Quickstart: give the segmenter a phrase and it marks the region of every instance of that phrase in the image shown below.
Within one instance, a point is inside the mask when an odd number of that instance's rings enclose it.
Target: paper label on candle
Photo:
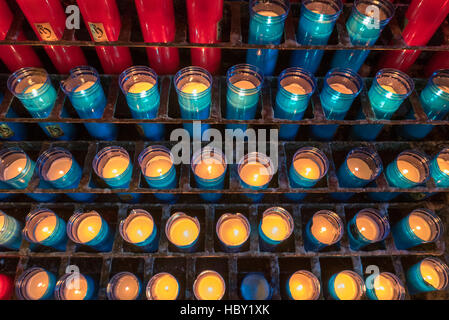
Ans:
[[[375,278],[374,282],[374,286],[375,294],[379,301],[380,300],[391,300],[395,298],[396,294],[395,285],[396,285],[393,281],[393,280],[388,277],[381,274],[380,274]]]
[[[53,125],[45,126],[45,128],[50,136],[54,138],[58,138],[64,136],[64,132],[60,126],[55,124]]]
[[[66,285],[64,289],[64,296],[65,300],[83,300],[85,297],[87,293],[88,289],[88,285],[87,281],[84,276],[80,275],[79,277],[79,281],[75,281],[69,277],[65,284]]]
[[[301,273],[295,273],[290,277],[289,282],[289,288],[291,296],[295,300],[310,300],[314,298],[316,289],[314,283],[313,279],[309,276],[305,274]]]
[[[41,38],[41,40],[46,41],[58,41],[59,39],[55,33],[50,23],[47,23],[43,22],[45,23],[34,23],[35,27]]]
[[[404,177],[413,182],[417,183],[421,182],[421,176],[418,168],[416,167],[411,163],[407,161],[401,160],[397,160],[397,167]]]
[[[93,86],[96,83],[93,81],[87,81],[83,83],[76,88],[75,92],[85,91],[86,90]]]
[[[52,162],[49,169],[48,170],[47,175],[47,179],[50,181],[54,181],[59,179],[68,173],[72,166],[72,159],[67,157],[63,157],[65,158],[60,158]]]
[[[129,93],[133,93],[135,94],[147,91],[151,89],[151,88],[155,85],[149,82],[143,81],[142,82],[138,82],[133,84],[128,90]]]
[[[126,170],[129,165],[129,159],[125,157],[121,156],[115,156],[111,158],[104,164],[103,170],[101,171],[103,178],[114,178],[122,174]]]
[[[353,94],[354,92],[350,89],[344,85],[340,83],[334,83],[329,85],[332,89],[338,92],[345,94]]]
[[[203,83],[199,82],[188,82],[182,86],[181,91],[185,93],[191,94],[195,94],[200,93],[208,89],[208,86]]]
[[[102,218],[96,215],[92,215],[94,216],[89,216],[83,219],[79,224],[77,230],[77,234],[78,240],[82,243],[87,243],[92,240],[97,236],[101,229],[102,223]]]
[[[216,275],[212,274],[203,276],[198,280],[196,286],[196,292],[197,297],[201,300],[220,300],[224,294],[225,288],[224,284],[221,278]]]
[[[290,233],[290,226],[287,220],[283,217],[277,214],[268,214],[263,217],[261,228],[263,233],[270,239],[274,241],[282,241],[286,239]]]
[[[220,240],[225,244],[229,246],[238,246],[244,243],[248,237],[248,231],[244,222],[239,218],[231,218],[222,222],[219,228],[218,232]]]
[[[442,279],[440,277],[440,273],[435,268],[435,266],[433,262],[427,261],[425,260],[421,262],[420,266],[420,270],[422,278],[430,285],[436,289],[440,289],[441,283],[442,283]]]
[[[51,236],[55,229],[57,224],[57,217],[53,215],[51,215],[42,219],[36,226],[34,232],[34,236],[37,242],[41,242]]]
[[[419,213],[414,212],[409,215],[408,219],[409,225],[413,233],[420,239],[424,241],[431,241],[432,239],[432,230],[430,225],[426,218]]]
[[[350,275],[343,272],[341,272],[335,277],[334,284],[334,289],[336,294],[340,300],[353,300],[357,298],[358,294],[358,286],[356,280]]]
[[[151,295],[154,300],[176,300],[179,293],[179,286],[178,282],[175,277],[170,274],[163,274],[156,279],[151,288]]]
[[[138,296],[140,287],[139,283],[136,279],[136,278],[130,275],[123,275],[123,276],[119,278],[114,288],[114,292],[116,299],[121,300],[135,300]]]
[[[104,27],[103,23],[98,23],[88,22],[89,27],[92,37],[95,42],[105,42],[109,41]]]
[[[16,177],[22,172],[25,167],[27,163],[27,158],[25,157],[23,158],[17,159],[4,169],[4,180],[8,180],[12,179]]]
[[[49,277],[46,271],[40,271],[31,276],[26,283],[25,290],[27,299],[32,300],[38,300],[43,297],[48,289],[49,281]]]
[[[295,169],[297,172],[299,174],[305,178],[315,180],[320,178],[321,172],[320,168],[316,162],[311,159],[307,158],[300,158],[296,160],[295,160],[293,164]]]
[[[8,139],[14,136],[14,131],[5,123],[1,123],[0,126],[0,137],[4,139]]]
[[[157,177],[162,176],[168,172],[172,168],[173,164],[173,163],[170,157],[163,155],[159,155],[152,158],[147,162],[145,172],[145,176],[150,177]]]
[[[347,159],[347,165],[351,173],[353,174],[360,179],[367,180],[371,180],[373,172],[367,163],[361,159],[353,157]]]
[[[154,228],[154,224],[153,220],[146,216],[137,216],[128,222],[126,229],[126,233],[128,240],[132,243],[139,243],[145,241],[152,233]]]

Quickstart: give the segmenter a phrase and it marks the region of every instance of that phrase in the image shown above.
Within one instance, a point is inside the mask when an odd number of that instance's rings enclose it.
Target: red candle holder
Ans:
[[[42,41],[56,41],[61,40],[65,29],[66,16],[63,8],[59,0],[17,0],[17,2],[37,36]],[[87,65],[87,61],[80,47],[72,46],[60,46],[46,45],[44,48],[59,73],[69,73],[70,69],[82,65]]]
[[[221,38],[221,22],[223,15],[223,0],[217,0],[213,1],[207,0],[186,0],[189,31],[189,39],[191,43],[199,43],[210,44],[220,42]],[[221,59],[221,49],[215,48],[192,48],[191,51],[192,64],[207,69],[211,74],[215,74],[219,71]]]
[[[0,274],[0,300],[10,300],[13,291],[14,285],[13,281],[10,277],[3,274]]]
[[[118,8],[115,0],[77,0],[80,10],[93,41],[99,42],[118,41],[122,24]],[[119,74],[133,64],[129,48],[116,46],[99,46],[95,48],[105,74]]]
[[[16,45],[2,45],[0,48],[0,58],[5,64],[8,69],[12,72],[24,67],[42,67],[42,65],[34,50],[30,46]],[[5,0],[0,0],[0,41],[5,39],[9,31],[13,21],[13,15]],[[16,38],[18,41],[27,40],[21,29]]]
[[[174,9],[172,0],[134,0],[137,10],[143,36],[145,42],[158,42],[165,43],[174,41],[176,33]],[[158,74],[173,74],[177,72],[179,68],[179,52],[177,48],[149,47],[146,50],[151,68]]]

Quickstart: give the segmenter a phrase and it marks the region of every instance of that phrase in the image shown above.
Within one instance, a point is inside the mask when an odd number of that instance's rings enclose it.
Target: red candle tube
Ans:
[[[10,298],[11,298],[14,286],[13,281],[10,277],[3,274],[0,274],[0,300],[10,300]]]
[[[434,54],[430,59],[428,64],[425,69],[425,75],[426,77],[430,77],[436,70],[445,69],[449,69],[449,52],[447,52],[442,51]]]
[[[42,65],[34,50],[30,46],[16,45],[0,45],[0,58],[5,64],[8,69],[12,72],[24,67],[41,67]],[[13,15],[5,0],[0,0],[0,41],[5,39],[13,21]],[[16,40],[26,40],[22,30],[21,30]]]
[[[156,42],[165,43],[174,41],[176,32],[174,9],[172,0],[134,0],[137,10],[143,36],[145,42]],[[179,52],[177,48],[149,47],[146,50],[151,68],[158,74],[173,74],[177,72],[179,68]]]
[[[16,0],[39,39],[43,41],[57,41],[61,39],[63,35],[65,27],[66,17],[64,10],[59,0]],[[72,46],[57,46],[49,45],[43,46],[59,73],[67,73],[74,67],[88,64],[80,47]]]
[[[191,43],[201,43],[210,44],[219,42],[221,39],[221,22],[223,15],[223,0],[217,0],[213,1],[207,0],[186,0],[189,30],[189,39]],[[219,71],[221,59],[221,49],[215,48],[192,48],[191,51],[192,64],[207,69],[210,73],[215,74]]]
[[[118,8],[115,0],[77,0],[77,2],[86,25],[88,27],[92,40],[99,42],[114,41],[118,41],[121,28],[121,20]],[[101,63],[104,73],[111,74],[119,74],[132,65],[132,60],[129,48],[125,47],[107,46],[96,47],[96,51]]]

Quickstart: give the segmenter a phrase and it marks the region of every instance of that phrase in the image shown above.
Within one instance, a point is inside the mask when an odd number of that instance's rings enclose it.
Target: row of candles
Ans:
[[[94,279],[89,275],[77,273],[67,273],[57,280],[56,275],[42,267],[34,267],[24,271],[19,277],[15,284],[16,298],[23,300],[46,300],[54,298],[61,300],[90,300],[96,298],[96,288]],[[405,296],[405,288],[402,282],[395,274],[388,272],[382,272],[368,276],[365,281],[359,274],[351,270],[344,270],[332,275],[328,281],[329,298],[336,300],[361,300],[365,294],[370,300],[403,300]],[[407,286],[410,294],[435,291],[446,289],[449,282],[449,268],[444,262],[437,258],[426,258],[409,268],[406,274]],[[289,298],[293,300],[317,300],[321,293],[321,284],[318,278],[311,272],[307,270],[298,270],[289,277],[285,284],[285,288]],[[140,298],[142,283],[134,273],[124,271],[116,274],[111,278],[106,288],[107,298],[111,300],[135,300]],[[220,274],[213,270],[205,270],[198,274],[193,285],[193,292],[196,300],[221,300],[226,292],[226,282]],[[162,272],[153,276],[149,281],[145,289],[145,295],[148,300],[175,300],[179,297],[181,286],[177,278],[168,272]],[[270,300],[273,290],[263,273],[248,273],[242,280],[240,286],[240,295],[245,300]],[[13,281],[7,276],[0,273],[0,300],[7,300],[11,297],[14,286]]]
[[[8,147],[0,150],[0,187],[4,189],[26,189],[36,172],[40,179],[38,187],[44,189],[55,189],[72,190],[78,188],[82,175],[82,169],[68,149],[53,147],[43,152],[35,162],[19,147]],[[384,174],[390,187],[401,189],[423,186],[431,176],[437,187],[444,188],[449,187],[449,148],[444,148],[430,160],[426,154],[416,150],[407,150],[400,152],[386,168]],[[370,147],[358,147],[350,150],[337,172],[338,183],[341,188],[362,188],[375,181],[383,170],[382,162],[378,153]],[[173,155],[169,149],[160,145],[153,145],[145,148],[137,157],[140,170],[150,188],[161,190],[171,190],[177,187],[178,176]],[[107,146],[100,150],[93,159],[92,166],[95,173],[110,189],[128,189],[132,179],[133,165],[129,153],[121,146]],[[322,151],[314,147],[301,147],[293,156],[288,173],[290,187],[296,189],[311,189],[328,174],[329,160]],[[197,188],[204,190],[224,190],[227,167],[227,158],[218,148],[206,147],[194,152],[191,161],[191,167]],[[241,188],[259,191],[268,188],[275,172],[274,166],[269,156],[259,152],[250,152],[241,158],[236,166]],[[375,201],[389,201],[397,197],[401,192],[368,192],[369,196]],[[75,201],[88,202],[94,200],[95,194],[91,193],[70,192],[66,194]],[[57,194],[50,193],[33,193],[27,195],[40,203],[56,200]],[[155,193],[156,198],[162,201],[171,203],[176,202],[178,195],[167,193]],[[219,192],[199,194],[204,201],[211,202],[218,201],[223,195]],[[350,192],[337,192],[329,194],[334,198],[343,201],[350,199],[355,194]],[[284,193],[289,200],[302,201],[307,193]],[[248,193],[244,196],[255,202],[261,201],[264,193]],[[136,203],[139,199],[139,194],[126,193],[122,194]],[[2,193],[3,199],[8,197],[10,193]]]

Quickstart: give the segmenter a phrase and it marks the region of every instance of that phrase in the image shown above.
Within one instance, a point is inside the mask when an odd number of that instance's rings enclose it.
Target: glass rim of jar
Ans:
[[[346,156],[344,162],[347,166],[347,160],[351,158],[349,157],[354,157],[357,153],[365,155],[371,160],[373,165],[376,166],[373,168],[369,168],[373,171],[372,172],[371,178],[367,180],[362,178],[357,177],[362,180],[371,181],[372,181],[378,178],[383,169],[383,166],[382,161],[379,154],[375,149],[368,147],[357,147],[355,148],[350,150]],[[363,161],[369,165],[371,165],[365,161]]]
[[[373,274],[368,277],[367,276],[366,282],[368,281],[373,282],[369,284],[372,285],[372,290],[375,296],[377,297],[376,291],[374,285],[377,278],[377,277],[382,276],[386,277],[394,283],[394,289],[395,296],[392,300],[404,300],[405,298],[405,288],[401,280],[394,274],[390,272],[381,272],[377,274]],[[366,288],[367,284],[365,284]]]
[[[395,6],[388,0],[355,0],[352,9],[351,14],[361,19],[364,24],[371,24],[373,20],[379,22],[381,29],[391,20],[395,13]],[[368,16],[363,13],[359,11],[358,6],[361,2],[367,2],[371,5],[375,5],[376,6],[385,13],[386,19],[376,19],[373,17]]]
[[[274,206],[267,209],[262,213],[262,216],[260,220],[260,226],[262,226],[263,219],[268,215],[274,214],[279,216],[283,218],[288,224],[289,228],[288,232],[286,235],[280,242],[287,240],[292,234],[294,230],[294,221],[292,216],[287,210],[282,207],[278,206]]]
[[[23,271],[21,275],[20,275],[15,283],[15,292],[17,297],[21,300],[28,300],[28,295],[26,292],[26,286],[31,277],[41,272],[49,273],[50,272],[41,267],[32,267]],[[49,275],[49,279],[50,281],[50,277]]]
[[[148,162],[156,156],[151,156],[151,153],[156,152],[165,153],[172,163],[172,169],[175,165],[175,162],[174,157],[171,151],[166,147],[162,145],[151,145],[142,150],[138,157],[138,161],[141,171],[141,172],[146,178],[145,172]],[[161,179],[165,177],[165,175],[163,175],[159,177],[151,177],[151,179]],[[167,173],[170,172],[169,170]]]
[[[432,264],[435,268],[434,269],[438,272],[440,276],[441,275],[443,279],[442,284],[438,287],[440,288],[434,288],[438,290],[443,290],[447,288],[449,283],[449,266],[440,259],[435,257],[427,257],[425,258],[419,262],[419,267],[425,261],[432,263]],[[426,284],[426,285],[431,286],[425,279],[421,274],[421,270],[419,273]],[[438,268],[438,270],[435,269],[436,268]]]
[[[249,6],[250,16],[252,17],[256,17],[265,21],[269,23],[272,22],[282,22],[286,19],[288,14],[290,10],[290,4],[289,0],[250,0]],[[276,16],[266,16],[258,14],[258,12],[254,11],[254,6],[258,4],[259,2],[262,3],[272,3],[278,6],[284,10],[284,13]]]
[[[361,214],[365,214],[369,216],[375,220],[379,229],[380,233],[377,239],[371,240],[365,239],[372,243],[381,241],[385,240],[388,236],[390,232],[390,224],[388,218],[384,213],[379,210],[372,208],[365,208],[360,210],[354,215],[354,217],[356,226],[356,230],[363,236],[360,232],[357,226],[356,220],[358,215]]]
[[[71,152],[66,149],[59,147],[51,147],[40,154],[36,161],[36,165],[39,175],[43,180],[48,181],[56,181],[67,175],[73,167],[73,162],[75,160]],[[50,168],[52,163],[57,160],[63,158],[69,158],[72,160],[72,164],[69,170],[61,177],[55,180],[50,180],[47,175],[43,171]],[[57,154],[60,153],[61,155],[60,157],[53,159],[51,158]],[[50,162],[49,166],[47,161]]]
[[[238,94],[247,95],[252,95],[260,92],[261,88],[263,87],[264,79],[263,71],[257,66],[246,63],[243,63],[234,65],[227,70],[226,77],[227,88]],[[247,89],[236,87],[232,81],[231,83],[231,78],[239,73],[243,73],[247,75],[256,79],[259,83],[255,88]]]
[[[215,230],[216,232],[217,238],[224,244],[229,247],[237,247],[242,245],[249,239],[251,231],[251,227],[249,221],[246,216],[241,213],[223,213],[217,221]],[[224,242],[220,235],[220,229],[223,223],[228,220],[232,220],[233,219],[238,219],[245,225],[247,232],[245,239],[239,244],[235,245],[229,245]]]
[[[317,300],[319,297],[321,293],[321,284],[319,280],[316,275],[311,272],[307,270],[297,270],[288,278],[287,282],[290,292],[290,281],[294,275],[301,274],[301,275],[305,275],[312,281],[314,288],[314,293],[311,299],[307,299],[310,300]]]
[[[423,208],[418,208],[413,210],[409,213],[407,217],[407,221],[408,221],[411,215],[415,213],[421,214],[429,218],[426,222],[428,223],[432,223],[434,227],[430,226],[432,230],[434,230],[435,231],[431,240],[423,241],[424,243],[428,243],[437,241],[443,233],[444,231],[444,225],[440,217],[433,211],[429,209]]]
[[[285,69],[279,74],[278,79],[278,87],[284,92],[294,97],[302,97],[304,96],[308,97],[312,96],[315,92],[317,87],[317,83],[316,78],[312,73],[305,69],[298,67],[290,67]],[[305,94],[299,94],[293,93],[285,89],[283,85],[281,85],[281,81],[289,77],[300,77],[309,83],[311,87],[311,91]],[[342,0],[337,0],[340,1]]]
[[[101,82],[99,73],[95,68],[85,65],[87,66],[78,66],[73,68],[69,71],[69,75],[67,79],[60,82],[60,86],[63,92],[67,95],[77,96],[81,96],[86,94],[90,94],[93,91],[97,90],[96,86],[98,83],[101,87]],[[79,81],[77,78],[81,76],[85,76],[86,75],[95,78],[94,84],[84,90],[76,91],[79,87],[89,81]],[[75,80],[78,84],[69,89],[68,85]]]
[[[25,151],[20,148],[16,147],[7,147],[0,150],[0,181],[6,182],[6,181],[19,179],[23,176],[27,174],[32,164],[32,162],[28,155],[27,155]],[[4,161],[5,163],[5,158],[9,156],[14,153],[19,153],[24,155],[26,160],[26,162],[25,166],[19,174],[12,178],[8,180],[5,179],[3,171],[7,168],[3,166]]]
[[[447,155],[447,160],[445,159],[442,160],[449,161],[449,147],[445,147],[447,148],[444,148],[440,151],[438,153],[435,157],[434,159],[436,163],[438,170],[445,175],[448,175],[449,177],[449,172],[445,172],[444,170],[441,170],[440,165],[439,165],[437,160],[443,155]]]
[[[195,280],[193,285],[193,289],[194,295],[197,300],[202,300],[197,293],[198,289],[197,287],[202,279],[203,278],[208,275],[212,275],[217,277],[222,282],[223,286],[223,292],[219,299],[218,300],[222,299],[226,292],[226,284],[224,279],[221,275],[221,274],[213,270],[205,270],[198,274],[198,275]]]
[[[239,176],[242,169],[246,164],[251,163],[259,163],[261,164],[268,170],[270,178],[269,181],[271,181],[271,180],[274,175],[274,167],[270,157],[269,158],[266,154],[259,152],[251,152],[246,154],[239,160],[238,165],[238,172]]]
[[[355,299],[352,300],[360,300],[364,294],[366,290],[365,283],[362,277],[356,272],[352,270],[343,270],[335,274],[334,282],[334,286],[335,286],[335,282],[336,276],[340,274],[344,274],[348,275],[356,282],[357,286],[357,295]]]
[[[392,68],[384,68],[377,72],[373,81],[374,86],[374,80],[377,85],[375,88],[383,93],[387,93],[389,98],[404,99],[408,97],[414,90],[415,86],[413,79],[408,75],[404,72],[400,70]],[[394,78],[400,82],[404,87],[408,91],[404,94],[392,92],[382,87],[378,80],[385,76],[392,78]]]
[[[141,65],[135,65],[137,66],[132,66],[126,69],[119,75],[118,82],[123,94],[126,96],[129,95],[132,97],[137,97],[144,96],[158,86],[158,76],[156,72],[151,68],[147,66]],[[150,89],[137,93],[132,93],[128,91],[130,87],[126,87],[127,83],[131,82],[132,85],[143,81],[136,81],[136,77],[141,75],[145,75],[151,77],[154,81],[153,85]]]
[[[200,236],[201,230],[199,219],[197,217],[193,217],[183,212],[174,212],[169,218],[166,223],[165,228],[165,234],[170,243],[171,243],[177,247],[188,247],[192,245],[197,242]],[[184,246],[180,246],[175,244],[171,239],[170,235],[170,231],[171,227],[176,220],[180,219],[182,218],[186,218],[192,221],[197,226],[198,230],[198,235],[196,239],[195,239],[190,243]]]
[[[363,84],[363,80],[359,74],[351,69],[347,68],[337,67],[333,68],[327,72],[324,79],[325,87],[329,88],[332,92],[335,95],[343,97],[357,97],[362,90],[364,85]],[[333,77],[338,77],[336,76],[345,78],[353,82],[357,89],[358,90],[350,94],[340,92],[332,88],[329,83],[328,80]]]
[[[50,209],[46,208],[38,208],[30,211],[27,215],[25,219],[25,225],[22,231],[23,235],[28,242],[35,243],[39,243],[36,238],[34,234],[35,229],[38,224],[44,219],[50,216],[54,216],[56,219],[55,231],[60,222],[59,217],[55,212]],[[53,235],[54,231],[53,233],[46,238],[41,241],[41,242],[45,241]]]
[[[310,14],[320,22],[325,21],[332,21],[337,19],[343,10],[344,5],[343,4],[342,0],[322,0],[318,1],[314,0],[303,0],[301,6],[301,10],[305,9],[308,14]],[[331,2],[337,6],[338,7],[334,8],[336,12],[334,14],[330,14],[318,13],[313,11],[308,8],[307,7],[308,4],[315,2],[327,2],[330,4]]]
[[[194,174],[195,174],[195,169],[198,164],[202,161],[204,160],[211,159],[221,160],[222,166],[223,164],[224,169],[223,176],[226,172],[227,166],[227,162],[226,157],[220,148],[210,147],[206,147],[199,150],[198,150],[192,155],[191,162],[191,169]]]
[[[205,69],[201,67],[197,66],[190,66],[181,69],[177,72],[173,78],[174,86],[177,93],[179,95],[187,98],[190,97],[200,98],[206,95],[210,92],[213,83],[213,79],[211,74]],[[191,77],[196,76],[200,76],[208,81],[208,88],[198,93],[186,93],[181,90],[178,86],[181,80],[187,76]],[[191,80],[187,82],[192,82]],[[204,84],[206,83],[200,82]]]
[[[292,161],[292,165],[297,160],[302,158],[311,159],[311,157],[301,157],[300,158],[301,154],[307,153],[310,154],[319,158],[319,159],[322,163],[324,167],[324,169],[320,168],[320,176],[316,179],[318,180],[322,179],[327,174],[329,167],[329,161],[327,157],[324,152],[319,149],[315,147],[311,147],[305,146],[307,147],[302,147],[296,151],[293,157]]]
[[[140,243],[138,242],[131,242],[128,236],[125,232],[130,222],[137,217],[142,216],[143,216],[151,220],[153,224],[153,229],[151,233],[146,240],[142,240],[145,241],[152,236],[155,230],[156,226],[154,219],[151,214],[147,211],[143,209],[132,209],[127,217],[121,220],[119,224],[119,232],[123,239],[127,242],[133,244]]]
[[[416,150],[406,150],[402,152],[395,158],[394,162],[397,170],[399,171],[399,169],[397,166],[397,162],[399,158],[405,156],[409,156],[417,160],[418,160],[418,164],[421,166],[424,171],[424,176],[422,180],[418,182],[417,183],[417,184],[421,184],[426,182],[429,178],[430,176],[430,172],[429,161],[428,156],[424,153],[420,151]],[[404,178],[410,181],[411,180],[407,179],[404,175]],[[408,161],[405,161],[411,164],[413,164]]]
[[[78,237],[77,233],[77,229],[80,223],[86,218],[90,216],[98,216],[101,220],[101,228],[98,233],[95,237],[97,237],[101,230],[104,226],[105,221],[104,220],[98,212],[94,210],[90,210],[92,211],[82,212],[76,212],[71,216],[66,225],[66,229],[68,237],[74,242],[80,244],[85,244],[88,242],[81,242]],[[91,240],[91,241],[95,239],[95,238]]]
[[[175,300],[179,297],[180,289],[180,285],[178,280],[173,274],[166,272],[161,272],[152,276],[148,282],[146,288],[146,294],[147,300],[155,300],[152,294],[152,288],[156,281],[163,276],[167,275],[173,278],[176,282],[178,286],[178,288],[176,296],[174,300]]]
[[[127,158],[129,162],[128,165],[128,168],[131,164],[132,166],[131,159],[127,150],[120,146],[106,146],[97,152],[92,162],[92,166],[94,170],[94,171],[97,175],[98,176],[103,179],[113,179],[118,177],[110,178],[104,178],[102,172],[99,172],[98,167],[103,158],[107,156],[109,152],[116,152],[123,156]],[[126,172],[126,169],[125,169],[121,175]],[[111,156],[109,159],[112,158]]]
[[[310,228],[312,227],[313,223],[313,219],[317,216],[322,216],[327,218],[327,220],[331,222],[336,228],[336,235],[331,243],[325,245],[329,246],[337,243],[342,239],[344,231],[344,223],[341,217],[335,212],[331,210],[329,210],[323,209],[325,210],[320,210],[314,213],[310,220]],[[329,220],[332,219],[334,223],[333,223]]]
[[[76,276],[83,277],[89,286],[89,282],[87,278],[84,274],[77,272],[79,273],[66,273],[57,280],[55,288],[54,293],[56,300],[66,300],[65,295],[66,282],[72,278]],[[87,288],[86,295],[88,290]]]
[[[46,70],[42,68],[32,67],[25,67],[17,70],[8,77],[7,83],[7,87],[12,94],[18,98],[31,98],[41,94],[47,90],[49,86],[52,86],[50,77]],[[35,89],[31,92],[27,93],[23,92],[17,92],[16,88],[19,83],[26,80],[28,78],[30,78],[35,75],[41,75],[46,79],[42,86],[37,89]],[[39,84],[43,82],[36,82],[30,85]],[[48,86],[45,86],[46,83]]]
[[[114,291],[115,287],[120,279],[124,276],[129,276],[133,278],[136,282],[138,286],[138,292],[135,298],[133,299],[137,299],[139,297],[141,289],[141,285],[140,281],[137,276],[133,273],[127,271],[117,272],[114,276],[113,275],[110,279],[107,285],[106,290],[106,295],[109,301],[110,300],[119,300],[116,298],[116,294]]]
[[[448,79],[448,85],[449,83],[449,69],[437,69],[439,70],[435,70],[429,78],[427,85],[429,85],[438,89],[438,95],[443,97],[447,100],[449,100],[449,93],[444,90],[440,89],[439,85],[434,82],[438,78],[444,78]]]

